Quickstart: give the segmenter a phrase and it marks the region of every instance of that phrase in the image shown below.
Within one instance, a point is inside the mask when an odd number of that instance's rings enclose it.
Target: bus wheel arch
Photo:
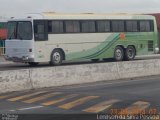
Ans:
[[[65,54],[63,50],[64,49],[58,48],[54,49],[51,53],[50,60],[50,64],[53,65],[58,66],[56,65],[61,65],[63,60],[65,60]]]
[[[115,47],[114,54],[114,59],[117,61],[122,61],[124,58],[124,54],[125,50],[124,46],[120,45],[119,45]]]
[[[127,61],[132,60],[135,58],[136,54],[136,49],[134,45],[128,45],[125,51],[125,60],[129,60]]]

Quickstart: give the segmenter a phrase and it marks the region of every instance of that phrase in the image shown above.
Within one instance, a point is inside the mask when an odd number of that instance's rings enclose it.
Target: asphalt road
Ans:
[[[159,102],[160,98],[160,76],[150,76],[150,77],[120,80],[101,82],[79,85],[68,86],[48,88],[36,90],[16,92],[1,94],[0,97],[0,113],[3,113],[4,117],[7,116],[6,113],[15,115],[17,114],[29,114],[27,115],[34,118],[29,118],[27,116],[19,116],[23,118],[22,120],[31,120],[29,119],[38,120],[79,120],[78,118],[85,117],[82,119],[87,118],[84,120],[92,120],[97,119],[101,116],[96,116],[98,112],[101,115],[101,113],[114,114],[134,114],[139,115],[144,114],[156,114],[160,113],[160,106]],[[147,120],[146,118],[142,119]],[[67,115],[69,115],[69,119]]]

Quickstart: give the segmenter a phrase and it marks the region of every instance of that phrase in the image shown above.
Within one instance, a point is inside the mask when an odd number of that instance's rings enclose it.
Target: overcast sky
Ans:
[[[160,0],[0,0],[0,16],[4,16],[8,17],[12,16],[16,16],[20,14],[32,13],[49,12],[53,11],[56,12],[60,12],[67,13],[65,12],[72,13],[117,13],[152,13],[159,12],[160,14]]]

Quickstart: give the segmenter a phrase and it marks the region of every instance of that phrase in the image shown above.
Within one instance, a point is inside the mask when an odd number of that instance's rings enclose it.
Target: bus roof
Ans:
[[[17,18],[13,18],[12,20],[25,19],[67,19],[65,20],[70,19],[83,19],[81,20],[86,19],[154,19],[154,16],[149,15],[137,14],[120,13],[110,14],[100,13],[102,14],[94,13],[74,13],[70,14],[66,13],[62,13],[48,12],[45,12],[41,13],[33,13],[27,14],[22,17]]]

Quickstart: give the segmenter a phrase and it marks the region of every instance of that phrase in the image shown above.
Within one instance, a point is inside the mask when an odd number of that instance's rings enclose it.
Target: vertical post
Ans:
[[[5,55],[5,40],[0,40],[0,56]]]
[[[5,55],[5,40],[1,41],[3,42],[2,53],[2,55]]]
[[[0,57],[2,54],[2,50],[3,52],[2,47],[3,47],[2,44],[2,40],[0,38]]]

